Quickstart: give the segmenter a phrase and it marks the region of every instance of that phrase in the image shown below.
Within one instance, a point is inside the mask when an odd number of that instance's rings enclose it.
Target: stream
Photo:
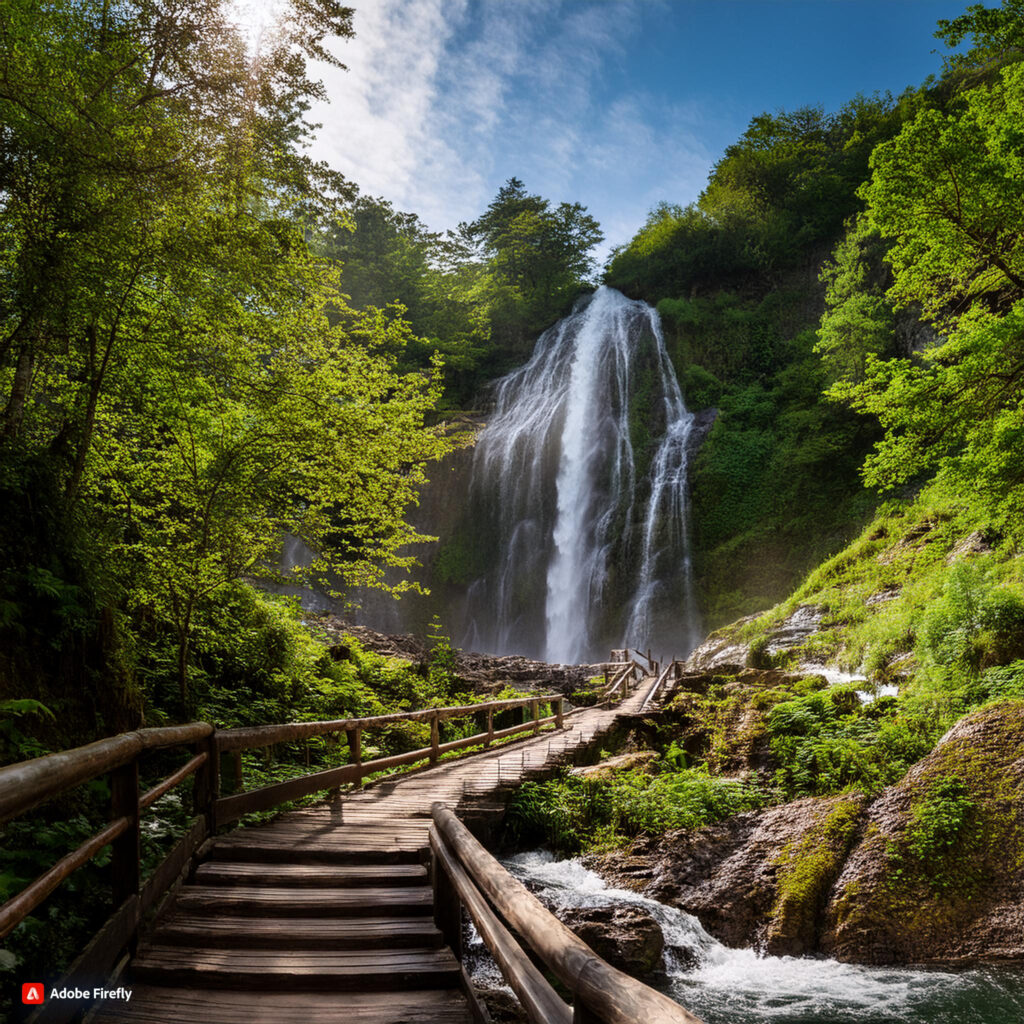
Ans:
[[[659,987],[709,1024],[1022,1024],[1024,1020],[1024,968],[993,967],[967,969],[889,968],[854,965],[826,959],[762,956],[752,950],[727,948],[708,934],[694,916],[628,891],[610,888],[601,877],[575,860],[556,860],[549,852],[535,851],[506,858],[503,865],[553,909],[623,905],[642,907],[659,922],[665,939],[664,976]],[[473,977],[490,986],[499,981],[494,963],[479,955]],[[479,938],[472,936],[479,954]]]

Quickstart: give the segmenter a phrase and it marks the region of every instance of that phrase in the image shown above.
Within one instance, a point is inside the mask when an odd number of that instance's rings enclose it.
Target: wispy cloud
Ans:
[[[609,100],[603,82],[621,69],[640,26],[641,0],[589,3],[563,0],[356,0],[355,40],[338,47],[348,72],[328,69],[324,76],[332,103],[313,113],[324,125],[313,151],[359,184],[363,191],[389,197],[398,207],[418,213],[431,227],[442,229],[478,215],[504,179],[517,174],[531,190],[557,200],[581,201],[602,221],[610,242],[625,241],[642,221],[647,209],[660,198],[686,201],[697,194],[710,161],[698,135],[700,111],[682,106],[668,110],[636,86]]]

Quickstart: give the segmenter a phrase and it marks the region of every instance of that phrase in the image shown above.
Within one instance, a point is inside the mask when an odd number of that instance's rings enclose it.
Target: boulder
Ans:
[[[599,956],[613,966],[634,977],[642,979],[661,969],[664,944],[663,934],[657,920],[647,911],[639,907],[619,905],[566,910],[558,916],[570,928]]]
[[[855,832],[863,807],[863,798],[842,796],[829,798],[807,798],[767,810],[736,815],[728,821],[696,830],[677,830],[658,838],[638,841],[627,854],[613,853],[590,863],[616,885],[642,891],[645,895],[696,915],[709,933],[730,946],[757,946],[775,955],[798,955],[817,951],[816,924]]]
[[[569,770],[570,774],[581,778],[593,780],[610,778],[618,772],[636,769],[647,770],[660,756],[657,751],[647,750],[626,753],[608,758],[595,765],[574,767]]]
[[[853,850],[837,880],[824,919],[820,949],[840,959],[876,963],[1024,959],[1024,701],[1004,701],[967,715],[897,784],[885,790],[869,809],[862,839]]]

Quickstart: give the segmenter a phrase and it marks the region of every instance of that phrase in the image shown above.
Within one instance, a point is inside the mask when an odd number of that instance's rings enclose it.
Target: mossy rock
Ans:
[[[1018,700],[989,705],[963,718],[899,784],[888,788],[871,807],[868,826],[837,881],[826,915],[822,949],[842,959],[880,963],[1016,958],[1024,956],[1024,703]]]

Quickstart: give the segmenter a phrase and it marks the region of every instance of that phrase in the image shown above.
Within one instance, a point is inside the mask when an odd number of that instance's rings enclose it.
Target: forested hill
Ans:
[[[994,11],[977,7],[951,22],[940,22],[937,38],[957,52],[946,60],[942,76],[896,96],[856,97],[832,115],[819,108],[760,115],[718,161],[698,202],[686,208],[661,204],[629,244],[614,252],[605,281],[658,307],[690,408],[716,406],[721,413],[692,473],[697,574],[711,625],[760,609],[789,592],[810,568],[858,532],[879,500],[918,487],[935,473],[978,498],[1000,532],[1014,527],[1009,498],[1013,421],[1019,396],[1016,304],[1020,297],[1022,187],[1020,145],[1022,10],[1015,2]]]

